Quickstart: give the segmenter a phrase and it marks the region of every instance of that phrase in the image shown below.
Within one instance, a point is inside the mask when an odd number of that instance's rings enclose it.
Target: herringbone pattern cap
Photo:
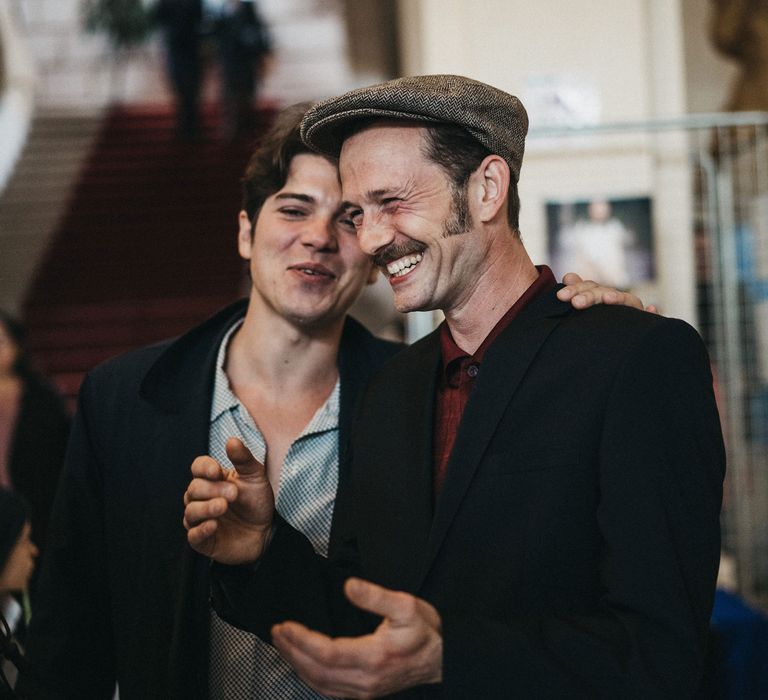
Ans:
[[[504,158],[510,167],[514,180],[518,181],[522,162],[528,123],[526,110],[518,98],[484,83],[458,75],[426,75],[399,78],[377,85],[360,88],[318,103],[307,112],[301,124],[301,135],[306,144],[320,153],[337,157],[352,121],[373,117],[459,124],[492,152]]]

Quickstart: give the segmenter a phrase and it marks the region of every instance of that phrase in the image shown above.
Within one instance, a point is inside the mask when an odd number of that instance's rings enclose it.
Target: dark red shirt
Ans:
[[[470,356],[456,344],[445,321],[440,328],[440,340],[442,355],[442,368],[438,380],[435,404],[433,481],[435,498],[439,495],[445,476],[448,462],[462,416],[477,377],[484,354],[500,334],[522,310],[536,298],[555,286],[556,280],[551,270],[546,266],[538,266],[539,276],[496,324],[474,354]]]

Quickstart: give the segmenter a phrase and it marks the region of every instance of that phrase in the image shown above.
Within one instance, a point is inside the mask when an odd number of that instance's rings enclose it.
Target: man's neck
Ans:
[[[343,317],[323,327],[303,328],[281,318],[254,311],[252,304],[248,310],[242,326],[233,337],[227,352],[226,372],[233,387],[258,385],[262,390],[277,395],[286,391],[285,397],[308,391],[324,390],[327,385],[334,385],[337,374],[337,357],[344,321]]]
[[[536,279],[539,273],[531,261],[522,245],[517,241],[513,247],[506,246],[499,256],[489,256],[488,266],[473,288],[468,291],[467,297],[453,308],[444,310],[446,321],[456,344],[467,353],[473,354],[507,311],[525,292]]]
[[[305,329],[294,325],[274,314],[257,311],[253,302],[249,307],[243,324],[233,336],[227,349],[225,369],[232,390],[254,420],[266,443],[265,465],[271,484],[279,485],[283,464],[291,445],[331,394],[338,380],[337,357],[344,318],[321,328]]]

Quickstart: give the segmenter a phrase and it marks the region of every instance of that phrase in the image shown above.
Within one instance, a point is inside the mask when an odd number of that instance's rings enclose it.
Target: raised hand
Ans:
[[[332,638],[309,629],[295,622],[286,622],[272,627],[273,643],[302,679],[322,694],[353,698],[372,698],[390,694],[417,685],[440,682],[442,678],[442,652],[441,619],[434,607],[425,601],[407,593],[393,591],[358,578],[349,578],[345,585],[345,594],[355,606],[385,618],[373,634],[354,638],[344,637]]]
[[[623,305],[658,314],[657,308],[653,305],[644,306],[640,298],[629,292],[623,292],[611,287],[601,285],[591,280],[583,280],[577,273],[566,273],[563,278],[563,283],[567,286],[557,292],[557,296],[562,301],[570,301],[574,308],[584,309],[597,304]]]
[[[225,469],[212,457],[202,456],[195,459],[191,467],[193,478],[184,495],[185,508],[183,521],[189,543],[196,551],[224,564],[241,564],[255,561],[260,557],[268,543],[274,516],[274,495],[263,465],[257,461],[238,438],[230,438],[226,444],[226,452],[235,469]]]

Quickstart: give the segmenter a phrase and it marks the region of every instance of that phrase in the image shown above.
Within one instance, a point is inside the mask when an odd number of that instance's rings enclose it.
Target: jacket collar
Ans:
[[[234,323],[245,315],[247,300],[243,299],[225,308],[198,326],[168,344],[143,377],[139,391],[141,397],[170,413],[178,413],[187,402],[202,401],[210,402],[214,378],[213,368],[221,342],[227,331]]]

